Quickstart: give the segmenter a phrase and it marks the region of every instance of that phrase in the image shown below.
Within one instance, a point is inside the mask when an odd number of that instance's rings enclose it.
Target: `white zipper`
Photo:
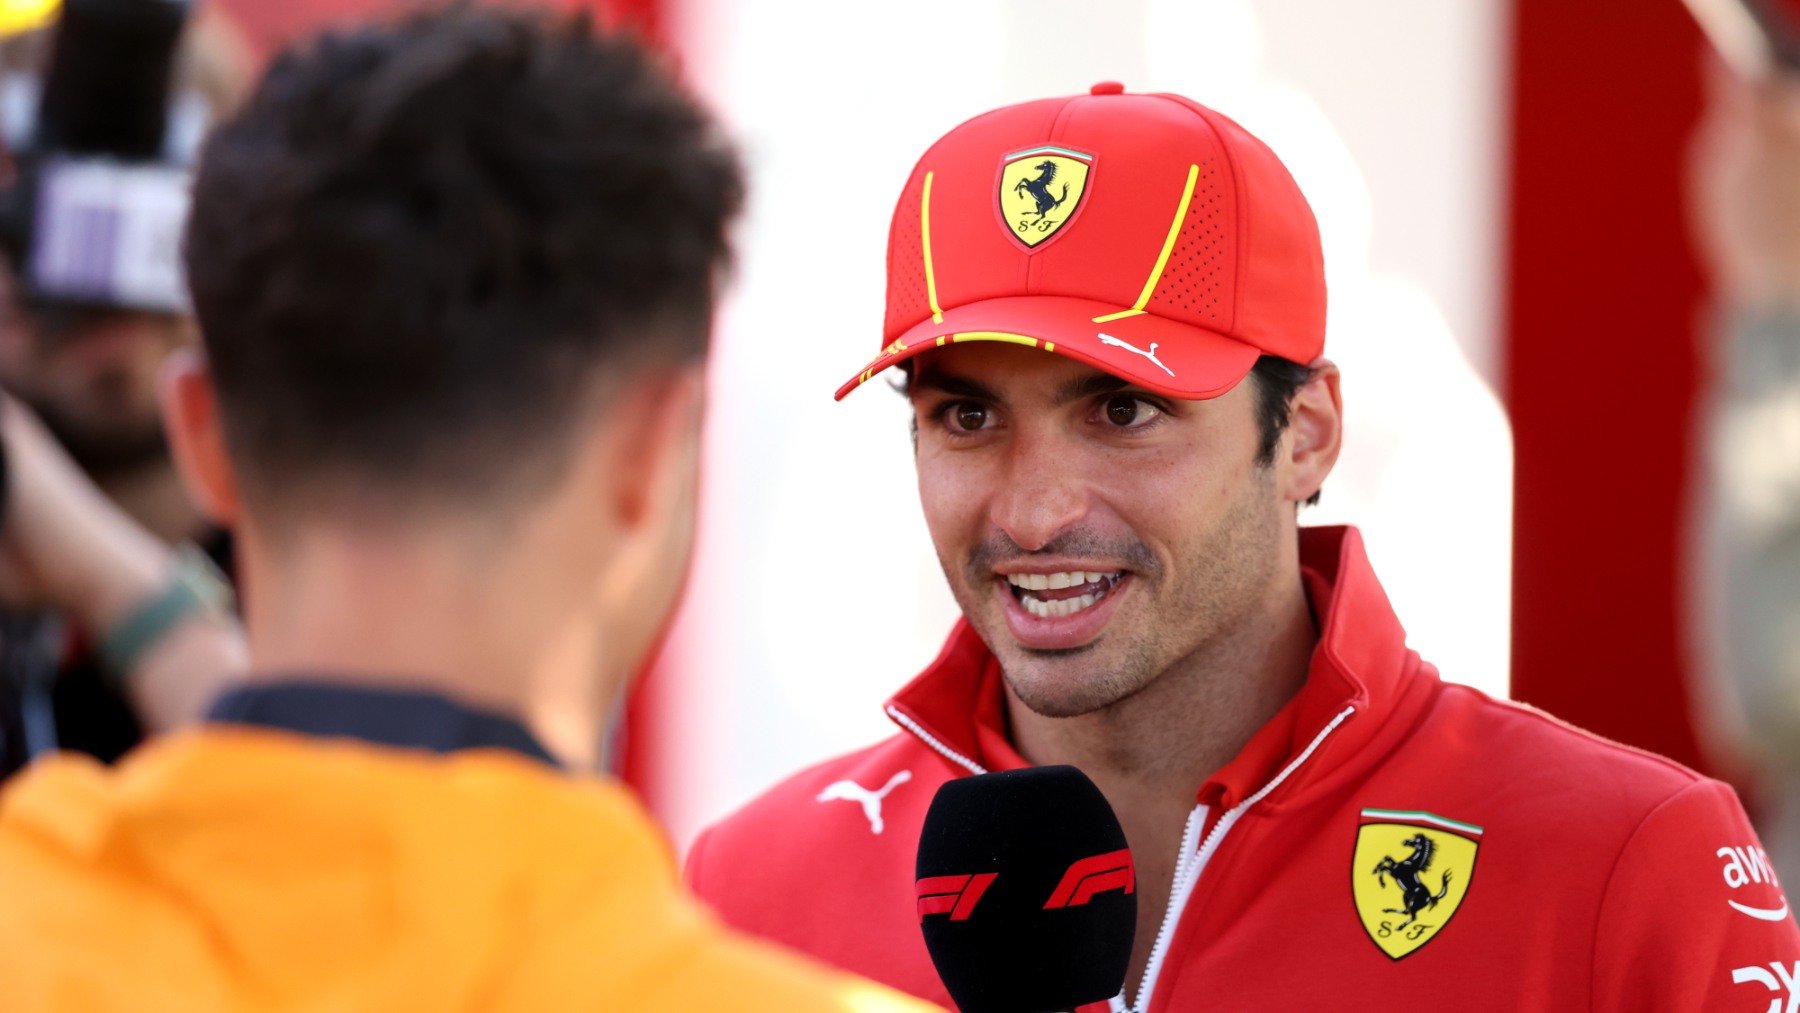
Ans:
[[[1174,876],[1169,904],[1149,960],[1135,1006],[1124,1006],[1116,998],[1113,1003],[1114,1013],[1148,1013],[1155,986],[1176,928],[1200,876],[1230,829],[1246,811],[1273,791],[1307,760],[1333,731],[1356,710],[1351,706],[1338,713],[1330,723],[1316,735],[1309,745],[1272,780],[1261,789],[1222,815],[1196,852],[1191,842],[1207,819],[1208,806],[1199,805],[1190,813],[1183,835],[1182,850]]]
[[[944,744],[925,730],[916,722],[893,706],[889,706],[884,709],[890,718],[916,736],[928,746],[944,757],[978,775],[989,773],[986,769],[974,761]]]
[[[1139,996],[1140,1003],[1147,1003],[1150,987],[1159,970],[1174,930],[1179,920],[1178,914],[1184,907],[1192,882],[1188,877],[1188,870],[1198,856],[1197,843],[1200,831],[1204,828],[1210,811],[1210,806],[1202,804],[1196,806],[1190,813],[1185,824],[1173,878],[1170,901],[1153,948]],[[1114,1013],[1133,1013],[1133,1008],[1121,998],[1115,1000]]]

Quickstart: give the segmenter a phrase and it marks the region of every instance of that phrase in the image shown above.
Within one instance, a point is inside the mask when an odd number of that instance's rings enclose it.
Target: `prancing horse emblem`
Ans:
[[[1012,152],[1003,157],[998,179],[997,196],[1001,220],[1009,233],[1028,250],[1034,249],[1060,232],[1078,211],[1088,187],[1094,164],[1094,156],[1054,144],[1047,144]]]
[[[1472,880],[1476,855],[1482,843],[1484,828],[1424,811],[1364,809],[1361,813],[1351,872],[1353,901],[1358,916],[1371,941],[1392,960],[1402,959],[1440,934],[1465,900]]]
[[[1411,854],[1398,862],[1390,856],[1383,856],[1372,872],[1384,888],[1387,884],[1387,877],[1391,875],[1403,893],[1402,908],[1383,908],[1384,913],[1406,915],[1405,919],[1396,927],[1396,931],[1404,929],[1416,921],[1421,911],[1436,907],[1448,892],[1453,870],[1443,870],[1440,890],[1434,896],[1420,878],[1430,869],[1436,846],[1435,841],[1421,832],[1405,839],[1402,843],[1413,849]]]
[[[910,780],[912,776],[910,770],[903,769],[892,776],[880,790],[868,789],[851,780],[842,780],[829,785],[817,795],[816,800],[821,803],[840,800],[856,801],[860,803],[864,816],[868,819],[872,834],[882,834],[885,826],[882,814],[882,805],[887,795],[900,785]]]
[[[1029,194],[1036,206],[1034,211],[1029,213],[1040,219],[1063,204],[1068,199],[1069,183],[1063,182],[1060,195],[1053,197],[1050,192],[1050,187],[1054,182],[1058,166],[1053,161],[1045,160],[1034,167],[1039,174],[1035,177],[1020,178],[1014,188],[1016,193]]]

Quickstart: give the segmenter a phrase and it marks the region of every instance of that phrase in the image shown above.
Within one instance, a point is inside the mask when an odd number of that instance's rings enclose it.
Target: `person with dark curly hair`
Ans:
[[[594,775],[603,722],[673,606],[692,541],[705,355],[713,305],[743,187],[738,160],[710,121],[635,44],[572,22],[458,7],[326,37],[281,56],[248,104],[205,143],[184,250],[205,352],[171,377],[165,409],[175,455],[197,499],[238,537],[251,673],[212,705],[207,725],[142,746],[111,770],[77,755],[43,760],[0,796],[0,1001],[7,1010],[407,1009],[848,1011],[923,1008],[875,986],[724,932],[681,892],[668,847],[624,788]]]

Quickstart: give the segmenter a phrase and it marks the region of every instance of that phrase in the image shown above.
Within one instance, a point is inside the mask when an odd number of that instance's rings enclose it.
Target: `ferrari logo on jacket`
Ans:
[[[1468,892],[1483,830],[1479,827],[1426,812],[1365,809],[1361,814],[1352,870],[1353,897],[1361,923],[1373,942],[1392,959],[1399,960],[1428,943],[1450,920]]]
[[[1079,209],[1092,167],[1093,156],[1070,149],[1047,145],[1005,155],[1000,173],[998,195],[1001,217],[1015,238],[1028,247],[1035,247],[1057,233]]]

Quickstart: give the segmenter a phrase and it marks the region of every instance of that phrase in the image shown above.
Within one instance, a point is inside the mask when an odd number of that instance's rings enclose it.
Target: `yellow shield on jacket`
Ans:
[[[1058,233],[1079,208],[1091,172],[1093,156],[1067,148],[1045,145],[1005,155],[999,177],[999,203],[1001,215],[1015,238],[1028,247],[1035,247]]]
[[[1362,813],[1352,864],[1352,892],[1359,918],[1370,939],[1393,960],[1402,959],[1435,938],[1459,908],[1469,889],[1483,830],[1479,826],[1420,811],[1365,809]]]

